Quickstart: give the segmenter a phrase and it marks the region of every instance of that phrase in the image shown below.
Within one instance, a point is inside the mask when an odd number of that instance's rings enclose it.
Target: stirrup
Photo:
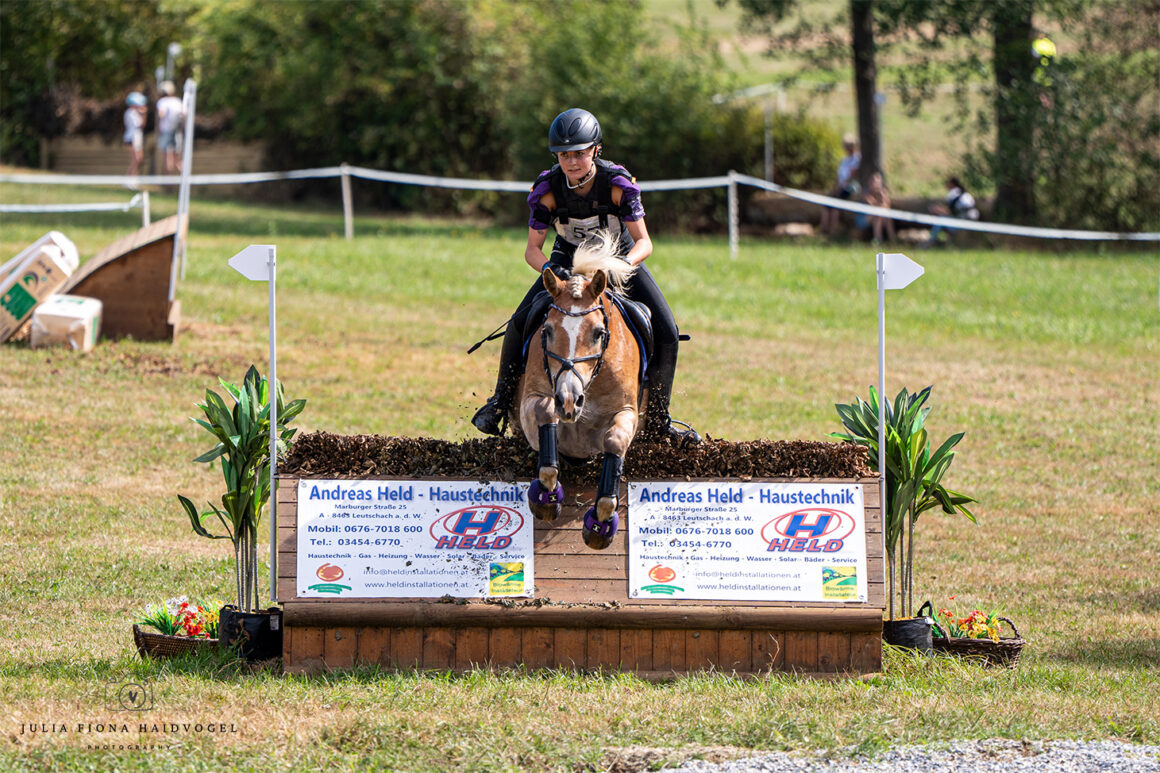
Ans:
[[[668,438],[679,447],[701,444],[702,438],[696,430],[690,425],[684,422],[670,418],[670,423],[667,433]],[[681,429],[672,425],[680,425],[686,429]]]
[[[502,409],[497,399],[494,395],[475,413],[471,421],[478,430],[485,434],[497,436],[502,436],[506,430],[508,419],[507,412]]]

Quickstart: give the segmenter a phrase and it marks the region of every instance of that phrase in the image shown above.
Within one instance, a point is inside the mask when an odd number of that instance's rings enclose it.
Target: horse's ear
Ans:
[[[604,292],[608,283],[607,275],[604,269],[600,269],[595,272],[589,287],[595,298],[599,299]]]
[[[545,267],[542,272],[542,281],[545,288],[552,297],[557,297],[563,289],[563,284],[550,268]]]

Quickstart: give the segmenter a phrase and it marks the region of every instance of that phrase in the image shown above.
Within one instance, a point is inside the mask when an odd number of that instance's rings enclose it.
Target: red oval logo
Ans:
[[[509,536],[519,532],[523,525],[523,517],[519,511],[512,508],[494,505],[482,505],[464,508],[450,513],[431,524],[429,531],[430,536],[437,541],[441,535],[453,535],[459,537]]]
[[[320,579],[327,582],[335,582],[343,578],[344,572],[340,566],[325,563],[316,569],[316,576]]]
[[[650,579],[660,583],[668,583],[676,578],[676,573],[672,568],[658,564],[649,570],[648,575]]]
[[[761,537],[767,543],[783,538],[796,539],[834,539],[843,540],[854,532],[856,523],[853,517],[845,512],[827,508],[808,508],[781,515],[765,524],[761,530]]]

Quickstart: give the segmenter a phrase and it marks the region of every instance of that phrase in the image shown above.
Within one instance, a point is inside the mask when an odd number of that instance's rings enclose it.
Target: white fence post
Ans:
[[[185,126],[182,141],[182,165],[178,204],[178,231],[174,240],[174,253],[173,258],[174,266],[171,277],[169,300],[173,301],[176,296],[177,269],[180,264],[180,278],[184,280],[186,273],[186,244],[188,237],[188,218],[191,189],[190,177],[192,172],[196,107],[196,81],[187,78],[184,85],[183,98],[183,110],[185,114]],[[184,215],[187,225],[184,238],[181,226],[181,219]]]
[[[353,215],[352,198],[349,165],[345,162],[340,165],[341,175],[341,185],[343,205],[345,239],[350,242],[353,237]]]
[[[738,255],[739,229],[739,213],[736,172],[731,169],[728,173],[728,202],[729,236],[730,256],[735,259]]]
[[[151,221],[150,196],[149,191],[142,191],[142,227],[147,227]]]

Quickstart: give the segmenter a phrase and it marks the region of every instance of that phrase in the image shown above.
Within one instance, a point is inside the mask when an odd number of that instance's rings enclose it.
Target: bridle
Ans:
[[[567,371],[572,371],[580,381],[585,393],[589,386],[599,373],[603,363],[603,358],[609,344],[610,336],[608,311],[599,299],[597,305],[580,311],[571,311],[563,308],[554,303],[550,304],[550,308],[556,310],[569,317],[582,317],[599,310],[603,316],[604,332],[599,353],[573,358],[566,358],[549,351],[547,338],[548,330],[546,325],[541,328],[541,342],[544,355],[543,361],[545,372],[555,394],[559,378]],[[596,365],[587,383],[575,367],[576,363],[597,360]],[[550,358],[559,362],[561,366],[554,377],[550,370]]]

